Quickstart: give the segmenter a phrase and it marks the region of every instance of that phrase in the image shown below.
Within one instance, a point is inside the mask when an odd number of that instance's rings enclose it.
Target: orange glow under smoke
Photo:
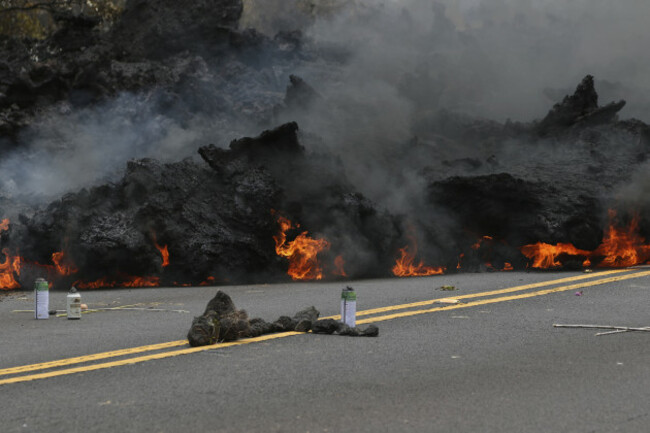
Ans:
[[[318,254],[323,251],[329,249],[330,245],[328,241],[324,239],[314,239],[307,236],[307,231],[300,233],[293,241],[287,242],[287,231],[294,227],[290,220],[282,216],[278,216],[277,220],[280,226],[280,232],[277,236],[273,236],[276,254],[289,260],[289,267],[287,273],[293,280],[319,280],[323,278],[322,267],[318,258]],[[295,228],[299,228],[298,224]]]
[[[79,272],[75,265],[66,261],[65,260],[63,251],[60,252],[56,252],[52,254],[52,261],[55,265],[56,270],[59,275],[63,276],[67,276]]]
[[[334,263],[335,269],[331,272],[335,275],[343,277],[347,277],[347,275],[344,269],[345,262],[341,254],[335,258]]]
[[[392,269],[393,275],[400,277],[425,276],[436,275],[442,274],[446,271],[446,267],[430,267],[424,265],[423,261],[420,261],[416,266],[415,259],[417,255],[417,242],[414,236],[408,235],[408,237],[412,244],[399,249],[400,255]]]
[[[21,258],[18,256],[10,256],[7,249],[3,249],[2,253],[5,257],[4,263],[0,263],[0,289],[7,290],[20,288],[21,287],[16,278],[20,275]]]
[[[481,247],[482,242],[488,240],[493,240],[493,237],[489,236],[483,236],[481,239],[477,240],[477,242],[471,246],[472,249],[477,250]]]
[[[215,277],[211,276],[210,275],[207,279],[199,284],[201,286],[209,286],[215,283],[216,280]]]
[[[151,234],[153,241],[154,245],[159,252],[160,252],[162,259],[162,267],[166,267],[170,264],[168,246],[166,245],[162,246],[157,243],[157,238],[154,232],[152,230]]]
[[[102,278],[98,280],[90,282],[87,282],[79,280],[74,282],[73,284],[76,288],[85,289],[94,289],[106,287],[155,287],[160,285],[160,281],[159,277],[141,277],[125,276],[124,279],[120,279],[119,281],[111,280],[107,278]]]
[[[4,254],[4,262],[0,264],[0,290],[8,290],[20,288],[20,284],[16,278],[20,276],[21,262],[21,258],[18,256],[11,256],[8,249],[6,248],[2,250],[2,254]],[[10,222],[9,219],[3,219],[0,223],[0,232],[8,230]]]
[[[161,254],[162,260],[163,258],[162,267],[166,267],[170,264],[168,246],[166,245],[162,247],[156,243],[155,244],[156,248],[158,249]]]

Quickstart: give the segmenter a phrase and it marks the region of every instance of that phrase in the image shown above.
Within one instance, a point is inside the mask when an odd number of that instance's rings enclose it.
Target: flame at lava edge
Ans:
[[[125,275],[118,278],[120,279],[110,279],[106,277],[90,282],[79,280],[75,281],[73,285],[80,289],[110,287],[155,287],[160,285],[160,278],[155,276],[143,277]],[[5,256],[4,262],[0,264],[0,290],[7,290],[18,289],[22,287],[16,278],[20,276],[22,264],[27,262],[17,255],[10,255],[10,251],[6,248],[1,251]],[[59,251],[51,254],[51,259],[54,265],[44,265],[34,262],[29,263],[43,269],[49,273],[52,272],[61,277],[73,275],[79,271],[76,265],[66,258],[64,251]],[[162,267],[169,265],[169,254],[167,249],[167,245],[161,247],[154,242],[156,248],[160,251],[163,261]],[[0,221],[0,232],[9,230],[10,220],[5,218]]]
[[[392,269],[393,275],[400,277],[424,276],[437,275],[442,274],[446,271],[446,267],[432,267],[426,266],[422,260],[416,265],[414,264],[418,249],[416,238],[410,234],[406,236],[410,241],[410,245],[406,245],[405,247],[399,249],[400,255]]]
[[[592,251],[581,250],[568,243],[560,243],[553,245],[539,242],[521,247],[520,252],[533,261],[532,267],[542,269],[562,266],[557,259],[559,255],[566,254],[586,257],[582,267],[590,266],[594,258],[605,257],[598,263],[597,267],[610,268],[627,267],[647,263],[650,259],[650,245],[645,244],[645,239],[638,234],[639,215],[635,214],[627,228],[619,228],[615,226],[616,211],[610,209],[608,213],[609,217],[609,226],[599,247]]]
[[[300,233],[293,241],[287,242],[287,232],[294,227],[293,223],[288,219],[278,214],[277,220],[280,227],[280,233],[274,237],[276,254],[289,260],[289,267],[286,273],[294,280],[321,280],[323,277],[323,271],[318,256],[319,252],[329,249],[330,243],[324,239],[314,239],[307,236],[307,231]],[[295,228],[301,227],[296,224]]]

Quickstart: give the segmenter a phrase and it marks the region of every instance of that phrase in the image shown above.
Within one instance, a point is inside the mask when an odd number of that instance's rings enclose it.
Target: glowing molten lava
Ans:
[[[159,277],[144,277],[124,276],[119,281],[111,280],[105,277],[92,282],[87,282],[79,280],[73,283],[76,288],[87,289],[93,289],[105,287],[156,287],[160,285],[160,281]]]
[[[166,245],[162,247],[159,244],[155,243],[156,248],[158,249],[161,254],[162,260],[163,260],[162,265],[162,267],[165,267],[169,265],[169,257],[168,246]]]
[[[170,264],[168,246],[166,245],[162,246],[157,243],[157,238],[154,232],[152,230],[151,235],[154,245],[159,252],[160,252],[162,260],[162,267],[166,267]]]
[[[69,258],[64,251],[55,252],[51,255],[52,265],[28,261],[18,256],[11,255],[9,250],[5,247],[2,251],[5,260],[0,264],[0,290],[19,289],[21,285],[18,280],[21,273],[21,267],[27,264],[32,267],[40,270],[47,275],[49,279],[69,276],[76,274],[79,270]],[[160,278],[155,276],[147,277],[141,277],[126,275],[119,275],[115,278],[106,277],[90,282],[79,280],[75,281],[72,285],[82,289],[119,286],[124,287],[152,287],[160,285]],[[163,258],[163,267],[169,265],[169,255],[167,246],[161,247],[155,243]],[[10,219],[2,219],[0,223],[0,233],[9,229]]]
[[[63,251],[59,252],[52,253],[52,261],[58,274],[62,276],[67,276],[78,272],[78,270],[74,264],[66,260],[65,259],[65,255]]]
[[[392,269],[393,275],[400,277],[423,276],[442,274],[446,271],[446,267],[430,267],[424,265],[423,261],[419,261],[418,265],[414,264],[417,253],[417,242],[414,236],[408,235],[408,237],[412,244],[399,249],[400,255]]]
[[[561,263],[556,258],[562,254],[589,256],[592,252],[578,249],[571,244],[567,243],[559,243],[555,245],[539,242],[538,243],[521,247],[521,252],[528,258],[533,260],[532,268],[551,268],[561,266]]]
[[[621,229],[615,228],[612,222],[616,216],[616,211],[609,210],[610,226],[604,237],[602,244],[595,250],[594,255],[606,257],[597,265],[600,267],[624,267],[631,266],[647,262],[650,258],[650,245],[645,245],[645,239],[638,234],[639,215],[635,215],[627,228]]]
[[[2,254],[4,254],[4,262],[0,264],[0,290],[8,290],[20,288],[20,284],[16,278],[20,276],[21,260],[20,256],[11,256],[8,249],[2,249]],[[0,223],[0,233],[9,229],[10,219],[3,219]]]
[[[287,273],[293,280],[319,280],[323,278],[322,268],[318,259],[318,253],[331,247],[329,243],[326,239],[313,239],[307,236],[307,231],[300,233],[293,241],[287,242],[287,232],[294,227],[289,219],[279,216],[277,220],[280,226],[280,233],[274,237],[276,254],[289,259],[289,267]],[[299,228],[298,224],[294,228]]]
[[[344,269],[344,260],[341,254],[335,258],[334,263],[335,269],[331,272],[335,275],[343,277],[347,277],[347,275]]]
[[[0,263],[0,289],[5,290],[16,289],[21,287],[16,278],[20,275],[21,258],[17,256],[10,256],[7,249],[3,249],[2,253],[5,257],[4,263]]]
[[[472,249],[477,250],[481,247],[481,245],[484,241],[488,241],[493,240],[493,237],[489,236],[483,236],[481,239],[477,240],[477,242],[471,246]]]
[[[591,266],[594,259],[602,258],[597,267],[626,267],[646,263],[650,258],[650,245],[645,244],[645,239],[638,234],[639,215],[635,215],[627,228],[619,228],[615,226],[614,221],[616,217],[616,212],[610,209],[609,214],[610,223],[600,246],[595,251],[588,251],[575,248],[572,244],[562,243],[554,245],[539,243],[522,247],[521,252],[528,258],[533,260],[532,268],[548,268],[562,266],[557,259],[559,255],[564,254],[584,256],[583,267]]]

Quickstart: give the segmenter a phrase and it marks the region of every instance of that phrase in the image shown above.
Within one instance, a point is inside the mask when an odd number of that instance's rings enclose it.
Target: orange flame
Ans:
[[[162,246],[157,243],[157,238],[154,232],[152,230],[151,232],[151,236],[153,240],[154,245],[159,252],[160,252],[162,259],[162,267],[166,267],[170,264],[169,259],[169,255],[168,246],[166,245]]]
[[[510,271],[514,270],[514,269],[511,263],[505,261],[503,271]]]
[[[118,281],[109,279],[105,277],[91,282],[87,282],[80,280],[73,283],[74,286],[81,289],[93,289],[107,287],[127,287],[131,288],[136,287],[154,287],[159,286],[161,280],[157,277],[143,277],[125,276],[124,278]]]
[[[10,256],[8,249],[4,248],[2,252],[5,256],[4,263],[0,263],[0,290],[8,290],[20,288],[20,284],[17,280],[16,277],[20,276],[20,272],[21,258],[18,256]]]
[[[162,265],[162,267],[165,267],[169,265],[169,257],[168,246],[166,245],[162,247],[159,244],[155,243],[156,248],[160,251],[163,260]]]
[[[5,248],[2,251],[5,257],[4,263],[0,263],[0,290],[7,290],[16,289],[21,287],[16,277],[20,276],[21,260],[20,256],[10,256],[9,250]],[[0,233],[9,229],[10,219],[3,219],[0,223]]]
[[[335,258],[334,263],[335,269],[332,273],[339,276],[343,277],[347,277],[347,275],[344,269],[344,260],[341,254]]]
[[[522,254],[533,261],[532,268],[549,268],[561,266],[561,262],[557,261],[557,257],[562,254],[589,256],[592,252],[578,249],[571,244],[567,243],[559,243],[555,245],[539,242],[538,243],[521,247]]]
[[[399,249],[400,253],[400,257],[396,261],[396,263],[392,269],[393,274],[398,277],[425,276],[442,274],[446,271],[446,267],[430,267],[424,265],[423,261],[421,261],[416,265],[414,264],[417,253],[417,242],[414,236],[408,235],[408,237],[412,244]]]
[[[478,239],[476,243],[474,243],[471,247],[472,249],[477,250],[481,247],[482,242],[488,240],[493,240],[493,237],[489,236],[483,236],[482,238]]]
[[[458,257],[458,261],[457,264],[456,269],[461,269],[461,262],[465,255],[464,253],[460,253]]]
[[[215,277],[211,276],[210,275],[207,279],[199,284],[201,286],[209,286],[214,284],[216,280]]]
[[[616,211],[609,210],[610,225],[604,237],[602,244],[595,250],[594,255],[606,256],[598,265],[598,267],[624,267],[631,266],[647,262],[650,258],[650,245],[645,245],[645,239],[638,234],[639,214],[635,215],[627,228],[619,229],[615,227],[612,222],[616,216]]]
[[[579,255],[585,257],[583,267],[591,266],[593,258],[605,257],[598,263],[598,267],[627,267],[647,262],[650,258],[650,245],[645,245],[645,239],[638,234],[639,215],[634,216],[628,227],[624,228],[617,228],[614,222],[616,215],[615,210],[609,210],[610,223],[600,246],[595,251],[588,251],[575,248],[572,244],[562,243],[555,245],[540,243],[521,247],[521,252],[528,258],[533,260],[533,268],[546,268],[562,266],[560,262],[555,259],[561,254]]]
[[[59,252],[52,253],[52,261],[58,274],[63,276],[67,276],[78,272],[78,270],[74,264],[68,261],[63,262],[65,256],[63,251]]]
[[[322,268],[317,256],[323,250],[329,249],[330,245],[328,241],[324,239],[313,239],[307,236],[307,231],[302,232],[292,242],[287,242],[287,237],[286,232],[293,228],[291,221],[284,217],[278,215],[278,222],[280,225],[280,232],[277,236],[273,236],[276,245],[275,249],[277,255],[287,258],[289,261],[289,267],[287,273],[293,280],[318,280],[322,279]]]

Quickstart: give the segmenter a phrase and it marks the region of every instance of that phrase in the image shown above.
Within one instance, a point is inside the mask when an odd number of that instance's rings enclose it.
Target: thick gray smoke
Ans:
[[[321,136],[330,150],[343,158],[353,183],[372,198],[393,209],[402,209],[421,195],[414,171],[431,164],[416,155],[409,161],[403,161],[403,145],[415,138],[430,150],[421,157],[430,157],[432,149],[440,160],[474,157],[484,160],[493,152],[510,166],[517,167],[519,159],[530,160],[535,149],[508,146],[498,150],[458,146],[450,149],[427,124],[442,110],[503,122],[509,119],[526,122],[542,118],[552,105],[574,90],[577,83],[588,73],[595,76],[601,104],[625,98],[629,103],[621,114],[623,118],[633,117],[650,121],[650,62],[645,54],[650,38],[644,17],[650,16],[650,3],[642,0],[626,0],[615,3],[605,0],[534,0],[451,0],[436,2],[425,0],[383,1],[327,2],[327,13],[315,17],[303,14],[304,29],[313,49],[322,53],[319,61],[305,63],[296,71],[323,96],[309,110],[290,113],[283,120],[297,120],[303,129]],[[247,5],[257,11],[249,20],[272,32],[274,22],[286,27],[286,21],[273,20],[274,1],[251,1]],[[556,158],[560,164],[566,159],[555,149],[543,158]]]
[[[325,80],[340,83],[339,78],[346,78],[350,85],[360,84],[354,79],[360,79],[368,85],[367,91],[379,90],[369,84],[377,81],[405,96],[401,88],[409,75],[422,79],[416,96],[430,106],[459,110],[501,121],[508,119],[526,121],[543,115],[551,103],[569,91],[588,73],[606,83],[600,87],[603,99],[624,98],[631,102],[626,114],[650,121],[648,101],[644,97],[650,93],[650,62],[645,54],[650,40],[646,19],[650,12],[650,3],[640,0],[625,0],[615,3],[605,0],[445,0],[434,2],[426,0],[357,1],[347,2],[310,2],[327,10],[306,32],[318,43],[333,43],[350,51],[352,56],[341,76],[319,68]],[[244,22],[272,31],[269,24],[278,23],[276,30],[288,26],[274,14],[278,0],[248,1],[248,8],[256,12],[244,17]],[[304,2],[294,1],[299,11]],[[385,88],[377,97],[390,94]]]
[[[65,104],[44,116],[23,134],[22,138],[28,145],[0,161],[0,177],[5,195],[33,200],[48,199],[79,188],[115,179],[128,159],[151,156],[166,161],[173,161],[188,156],[188,149],[200,145],[214,133],[203,123],[205,119],[199,118],[184,126],[172,116],[154,112],[151,99],[124,94],[110,102],[89,108],[73,111]]]
[[[259,77],[264,70],[240,84],[207,87],[198,95],[189,91],[171,95],[165,91],[149,90],[139,94],[123,93],[111,100],[79,109],[64,101],[45,111],[27,128],[21,132],[20,141],[25,145],[0,159],[0,195],[31,203],[47,202],[71,191],[119,179],[128,160],[149,157],[165,162],[175,162],[187,157],[198,158],[197,148],[210,143],[217,143],[225,146],[233,139],[256,132],[260,126],[246,115],[251,107],[268,111],[282,100],[285,80],[290,71],[277,78],[274,88],[261,87]],[[220,102],[226,108],[202,111],[196,108],[199,98]]]
[[[307,56],[303,62],[278,71],[272,60],[248,83],[243,79],[227,100],[241,105],[242,96],[280,100],[289,72],[299,74],[324,97],[308,110],[286,113],[275,121],[297,120],[302,130],[320,136],[324,147],[343,158],[350,178],[364,193],[390,207],[398,208],[416,199],[419,179],[413,172],[427,163],[415,154],[412,166],[404,163],[401,147],[415,138],[440,153],[440,159],[463,158],[484,151],[471,148],[449,148],[426,128],[428,119],[443,109],[501,121],[511,118],[523,122],[542,117],[551,105],[572,90],[586,73],[595,75],[602,102],[623,98],[629,101],[622,115],[650,121],[650,63],[645,51],[650,42],[646,19],[650,14],[650,3],[643,0],[570,0],[448,0],[322,1],[246,0],[241,26],[255,26],[272,36],[275,31],[301,28],[308,39],[307,48],[318,55]],[[21,137],[30,144],[27,149],[4,159],[0,171],[3,194],[55,196],[114,176],[128,159],[151,156],[165,161],[195,155],[197,146],[211,142],[224,146],[237,136],[258,134],[260,127],[244,119],[183,114],[183,109],[160,111],[148,96],[121,95],[115,100],[93,108],[47,115]],[[259,75],[274,75],[265,90],[260,87]],[[180,101],[193,95],[181,95]]]

